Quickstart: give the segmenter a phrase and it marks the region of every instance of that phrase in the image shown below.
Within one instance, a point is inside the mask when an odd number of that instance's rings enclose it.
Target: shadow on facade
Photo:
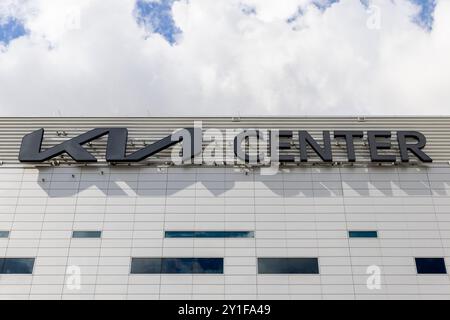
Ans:
[[[431,182],[423,177],[416,180],[400,181],[396,179],[375,181],[360,181],[332,179],[328,181],[325,173],[323,180],[319,177],[314,179],[309,178],[304,181],[288,181],[281,176],[261,176],[257,173],[211,174],[194,175],[195,179],[183,179],[181,174],[178,180],[172,179],[176,174],[161,173],[155,176],[157,180],[141,180],[137,173],[129,174],[123,169],[116,173],[113,168],[102,174],[99,169],[72,169],[67,172],[63,170],[57,174],[53,174],[53,168],[40,169],[37,182],[40,188],[46,192],[49,197],[71,197],[76,196],[89,197],[89,190],[100,190],[104,196],[117,197],[137,196],[142,197],[154,197],[175,196],[186,190],[201,190],[199,197],[231,197],[236,198],[243,197],[248,198],[248,194],[240,195],[239,190],[255,190],[255,197],[270,197],[283,196],[287,198],[299,197],[312,198],[351,197],[378,197],[425,196],[447,196],[450,189],[448,181],[435,181]],[[234,190],[233,196],[226,194],[229,190]]]

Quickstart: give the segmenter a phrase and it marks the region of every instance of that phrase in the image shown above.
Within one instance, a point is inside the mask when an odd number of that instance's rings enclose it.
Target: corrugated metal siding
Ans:
[[[129,129],[129,152],[142,148],[147,144],[151,143],[172,133],[176,129],[194,126],[195,122],[201,121],[204,131],[211,128],[222,130],[236,128],[282,129],[289,130],[307,130],[320,141],[322,130],[386,130],[394,131],[403,130],[413,130],[422,132],[427,137],[428,143],[424,151],[432,157],[435,163],[441,163],[450,161],[450,117],[366,117],[362,119],[355,117],[243,117],[236,119],[228,117],[130,118],[93,118],[0,118],[0,161],[5,165],[18,165],[18,154],[22,137],[26,134],[41,128],[45,129],[43,149],[53,146],[96,127],[125,127]],[[95,141],[86,148],[99,159],[99,163],[103,163],[106,137]],[[368,161],[369,152],[365,141],[356,139],[355,143],[357,159],[362,162]],[[345,143],[333,144],[334,161],[345,161],[346,157]],[[142,163],[146,164],[162,162],[169,160],[169,150]],[[393,151],[398,155],[395,139],[393,135]],[[311,162],[318,161],[317,157],[311,152]],[[61,163],[70,163],[66,156]],[[298,149],[293,151],[297,155]]]

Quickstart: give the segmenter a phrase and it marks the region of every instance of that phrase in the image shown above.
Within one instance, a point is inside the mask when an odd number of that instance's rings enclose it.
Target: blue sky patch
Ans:
[[[179,0],[161,0],[157,1],[145,0],[137,0],[136,5],[136,16],[138,24],[144,27],[149,31],[160,34],[172,45],[176,44],[177,36],[183,32],[177,27],[173,19],[171,10],[174,2]]]
[[[433,26],[434,18],[433,17],[436,5],[436,0],[408,0],[411,2],[421,7],[419,14],[415,17],[413,17],[413,21],[419,25],[426,30],[431,31]],[[323,11],[327,10],[331,5],[340,1],[341,0],[315,0],[311,3],[320,10]],[[303,13],[300,7],[294,15],[287,19],[287,23],[291,23],[297,20]],[[366,8],[368,8],[371,2],[370,0],[360,0],[361,4]]]
[[[3,20],[0,19],[0,43],[7,45],[13,40],[22,36],[26,35],[26,30],[23,24],[18,20],[12,17],[9,17]]]
[[[288,24],[294,23],[299,17],[303,16],[304,13],[302,9],[300,8],[298,8],[296,13],[289,17],[286,21]]]
[[[417,16],[413,17],[413,21],[419,25],[426,30],[431,31],[433,26],[434,18],[433,19],[434,12],[436,5],[436,0],[407,0],[413,3],[420,6],[420,11]],[[371,0],[360,0],[363,5],[368,8],[371,3]]]
[[[337,2],[339,2],[339,0],[315,0],[310,3],[318,9],[322,11],[322,12],[329,8],[330,6]],[[294,23],[299,18],[305,14],[303,13],[305,13],[303,9],[299,7],[295,13],[286,20],[287,23]]]
[[[424,28],[428,30],[432,30],[434,19],[434,12],[436,5],[436,0],[409,0],[412,2],[420,6],[421,8],[420,12],[418,16],[414,17],[414,21]]]
[[[339,0],[315,0],[311,3],[314,5],[319,9],[323,11],[330,7],[333,4],[337,2],[339,2]]]

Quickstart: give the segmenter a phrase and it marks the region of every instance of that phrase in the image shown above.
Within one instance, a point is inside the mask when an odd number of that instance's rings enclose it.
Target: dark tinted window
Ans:
[[[0,231],[0,238],[8,238],[9,236],[9,231]]]
[[[420,274],[445,274],[447,273],[446,269],[445,260],[442,258],[415,258],[416,265],[417,271]]]
[[[171,258],[165,258],[162,262],[162,269],[161,273],[193,273],[193,260],[195,259],[187,258],[177,258],[179,259]]]
[[[258,273],[261,274],[318,274],[319,270],[318,259],[316,258],[258,258]]]
[[[215,273],[219,274],[223,273],[223,259],[221,258],[216,258],[214,259],[194,259],[193,262],[193,273]]]
[[[255,233],[251,231],[165,231],[165,238],[253,238]]]
[[[150,274],[157,273],[161,273],[162,263],[162,259],[160,258],[132,258],[131,269],[131,273],[136,274],[144,274],[148,273]]]
[[[0,274],[31,274],[33,270],[34,262],[35,258],[0,258]]]
[[[145,274],[164,273],[168,274],[179,273],[189,274],[198,273],[214,273],[219,274],[223,273],[223,258],[132,258],[131,269],[131,273],[136,274]]]
[[[73,231],[73,238],[101,238],[102,231]]]
[[[377,231],[349,231],[349,237],[352,238],[377,238],[378,236],[378,235]]]

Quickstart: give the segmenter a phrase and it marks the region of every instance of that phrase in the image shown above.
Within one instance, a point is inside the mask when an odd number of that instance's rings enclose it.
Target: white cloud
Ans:
[[[437,1],[433,30],[429,33],[411,21],[419,8],[405,0],[375,0],[371,2],[380,9],[380,30],[367,28],[367,22],[371,17],[359,0],[342,0],[323,12],[310,4],[312,0],[285,0],[278,2],[267,0],[192,0],[175,2],[173,9],[174,20],[182,33],[177,45],[171,46],[157,33],[145,39],[146,32],[137,25],[133,13],[135,0],[22,0],[17,13],[25,22],[30,35],[12,41],[6,51],[0,54],[0,116],[17,115],[111,116],[124,115],[234,115],[393,114],[450,114],[446,104],[450,99],[450,37],[450,1],[442,0]],[[242,13],[242,3],[255,8],[257,14],[247,15]],[[291,24],[285,22],[297,12],[300,7],[304,14]],[[10,6],[18,0],[4,0]]]

